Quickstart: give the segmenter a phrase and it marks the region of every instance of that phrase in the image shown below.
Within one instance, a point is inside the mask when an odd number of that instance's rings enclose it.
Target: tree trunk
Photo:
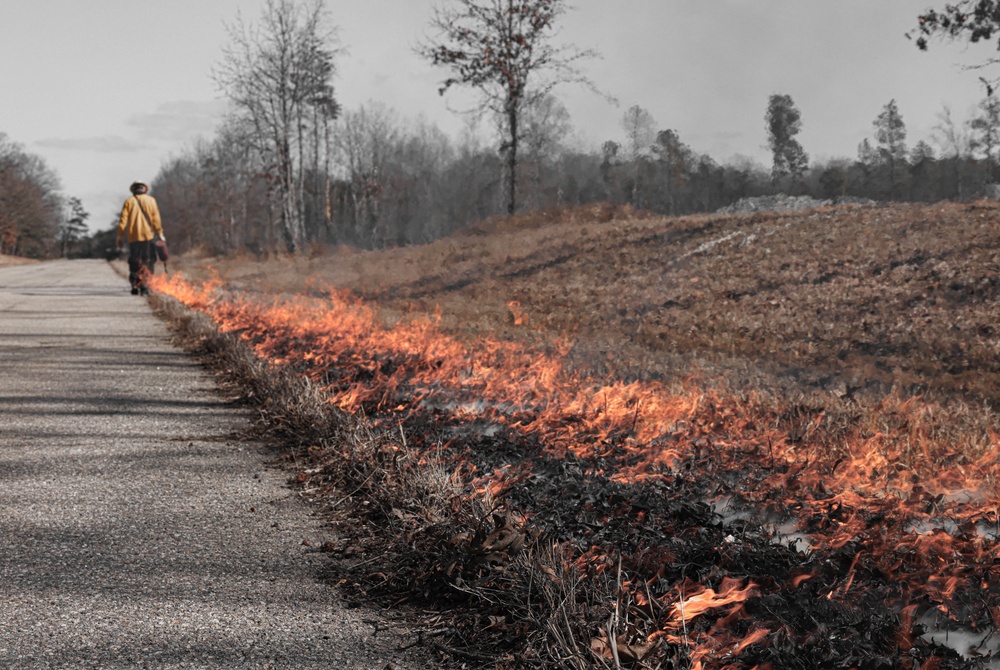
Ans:
[[[517,161],[518,137],[518,114],[516,105],[513,100],[508,103],[508,108],[507,112],[510,135],[508,153],[508,197],[507,210],[509,215],[514,215],[516,208]]]

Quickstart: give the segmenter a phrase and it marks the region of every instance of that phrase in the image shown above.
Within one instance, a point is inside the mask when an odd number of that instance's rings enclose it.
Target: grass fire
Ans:
[[[448,664],[496,668],[989,668],[1000,645],[1000,497],[997,490],[1000,256],[1000,206],[980,202],[914,206],[846,206],[780,214],[655,217],[612,206],[553,210],[487,222],[432,244],[367,252],[339,248],[291,258],[183,259],[181,273],[156,277],[154,301],[259,411],[263,426],[287,444],[298,487],[316,501],[340,539],[325,546],[348,598],[387,606],[415,606],[426,625],[423,639]]]

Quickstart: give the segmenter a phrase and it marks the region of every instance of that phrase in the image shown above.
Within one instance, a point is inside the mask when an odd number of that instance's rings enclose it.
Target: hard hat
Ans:
[[[134,192],[140,188],[144,188],[144,189],[148,190],[148,185],[146,181],[140,180],[135,180],[130,187],[130,191]]]

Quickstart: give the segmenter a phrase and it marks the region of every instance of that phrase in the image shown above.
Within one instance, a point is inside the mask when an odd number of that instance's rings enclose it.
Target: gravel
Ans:
[[[719,209],[716,213],[729,214],[747,214],[759,212],[772,212],[783,213],[801,211],[835,205],[857,205],[868,206],[875,205],[876,201],[849,196],[842,196],[832,199],[820,200],[807,196],[793,196],[785,194],[770,195],[744,198],[730,205]]]
[[[399,651],[412,634],[373,611],[344,608],[324,574],[325,556],[315,552],[329,533],[285,482],[286,475],[269,467],[266,449],[238,437],[248,419],[218,396],[211,379],[185,354],[171,345],[165,326],[153,316],[145,299],[129,295],[127,284],[103,261],[63,261],[0,268],[0,668],[333,668],[342,669],[423,668],[431,665],[414,650]]]

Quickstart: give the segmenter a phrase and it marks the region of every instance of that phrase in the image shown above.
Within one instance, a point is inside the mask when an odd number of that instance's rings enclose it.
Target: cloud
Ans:
[[[125,123],[138,130],[141,135],[148,139],[173,142],[185,142],[200,137],[213,135],[226,109],[226,104],[221,101],[174,101],[160,104],[154,112],[133,115]]]
[[[48,138],[36,141],[35,145],[42,148],[55,150],[106,153],[132,153],[149,149],[149,144],[128,139],[118,136],[103,136],[101,137],[77,138]]]

